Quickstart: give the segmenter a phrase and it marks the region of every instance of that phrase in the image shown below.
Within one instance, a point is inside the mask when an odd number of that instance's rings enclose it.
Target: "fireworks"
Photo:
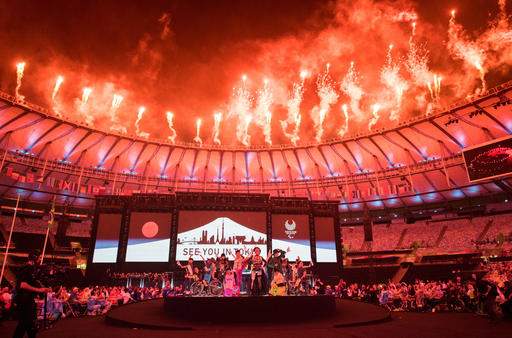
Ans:
[[[54,101],[55,102],[57,94],[58,93],[61,86],[64,81],[64,77],[60,75],[56,78],[56,79],[54,87],[52,94],[52,101]]]
[[[88,111],[87,107],[87,103],[92,92],[92,88],[86,87],[84,87],[82,91],[82,96],[80,101],[79,102],[79,110],[82,114],[84,116],[85,120],[86,123],[92,125],[94,121],[94,118],[92,114]]]
[[[430,70],[428,65],[429,61],[429,55],[428,50],[424,47],[417,44],[414,40],[416,25],[415,21],[412,27],[412,31],[411,36],[409,40],[409,48],[405,62],[405,67],[409,72],[414,83],[418,86],[423,87],[427,87],[431,93],[431,97],[434,101],[434,96],[431,89],[431,82],[433,75]]]
[[[380,108],[381,108],[379,104],[373,104],[371,108],[372,108],[372,117],[369,122],[368,127],[368,128],[371,132],[373,126],[377,123],[380,117],[379,112]]]
[[[449,25],[448,36],[449,34],[448,48],[450,52],[454,57],[463,61],[468,65],[479,72],[481,84],[482,85],[481,90],[483,93],[486,89],[486,84],[485,77],[486,71],[484,67],[484,63],[486,58],[486,53],[484,49],[479,46],[476,42],[468,40],[462,26],[456,23],[455,18],[455,10],[452,10]]]
[[[342,106],[342,110],[344,119],[344,124],[342,128],[338,131],[338,135],[341,137],[342,137],[347,133],[348,129],[349,117],[348,112],[348,108],[347,104],[343,104]]]
[[[92,92],[92,88],[88,87],[84,87],[82,92],[82,96],[80,106],[81,110],[84,110],[86,106],[90,96]]]
[[[262,89],[258,91],[258,97],[256,106],[255,111],[255,123],[263,129],[263,133],[265,138],[265,142],[270,145],[272,144],[271,131],[272,111],[271,113],[270,108],[273,102],[273,94],[268,79],[264,79],[264,84]]]
[[[128,129],[119,123],[119,120],[117,115],[117,111],[119,108],[124,98],[120,95],[116,94],[114,94],[109,112],[109,114],[111,119],[112,125],[110,128],[110,130],[121,133],[126,134]]]
[[[17,73],[16,71],[17,77],[15,92],[15,96],[18,101],[23,101],[25,97],[24,96],[20,94],[20,90],[22,83],[22,79],[24,75],[24,71],[26,63],[24,62],[20,62],[16,64]]]
[[[196,120],[196,135],[194,139],[194,142],[199,143],[197,144],[202,145],[202,140],[200,136],[200,132],[202,121],[201,117]]]
[[[442,101],[441,90],[445,91],[446,99],[472,98],[472,94],[482,94],[486,87],[488,73],[501,80],[512,63],[512,31],[506,11],[506,0],[498,0],[499,14],[482,30],[474,29],[475,35],[471,36],[457,20],[453,10],[447,27],[426,22],[425,27],[417,13],[398,2],[377,4],[373,1],[360,0],[336,6],[336,24],[309,34],[305,40],[300,37],[270,39],[263,51],[257,53],[252,74],[269,76],[256,86],[245,73],[239,77],[226,101],[200,96],[197,107],[214,112],[212,130],[203,130],[203,137],[210,134],[212,144],[221,144],[221,123],[233,118],[233,130],[223,130],[222,140],[233,138],[225,132],[236,134],[237,143],[247,146],[259,142],[268,145],[283,143],[299,144],[302,129],[309,129],[305,134],[313,134],[317,142],[334,135],[343,137],[350,132],[356,133],[377,126],[388,127],[392,125],[387,119],[397,122],[424,111],[428,115],[449,102]],[[49,86],[46,81],[40,81],[47,92],[48,104],[58,116],[64,110],[72,116],[72,106],[83,121],[91,126],[96,119],[108,122],[106,129],[126,134],[128,126],[123,111],[136,111],[138,107],[128,106],[123,97],[127,91],[119,92],[112,98],[114,84],[88,84],[74,100],[73,105],[67,103],[62,91],[64,77],[58,76]],[[165,112],[169,133],[164,129],[161,135],[173,143],[178,142],[173,112]],[[165,40],[172,36],[170,14],[164,13],[160,18],[160,39]],[[20,61],[16,66],[17,75],[15,95],[18,102],[25,99],[20,92],[26,63]],[[153,112],[163,108],[160,102],[144,102],[148,108],[147,123],[161,120]],[[139,109],[134,132],[140,137],[150,137],[140,127],[144,112]],[[159,59],[159,55],[147,42],[159,40],[157,35],[152,39],[147,39],[144,48],[150,59]],[[278,122],[281,130],[272,130],[273,120],[285,109],[286,117]],[[315,92],[307,92],[306,78],[315,75]],[[251,128],[253,124],[262,130],[263,140],[256,140]],[[201,116],[203,120],[195,121],[197,142],[202,121],[210,121],[208,117]],[[291,83],[286,83],[290,69],[300,70]],[[66,73],[66,86],[71,79],[78,79],[77,73]],[[197,93],[196,88],[184,88],[180,94]],[[390,37],[396,40],[396,45],[385,49]],[[228,63],[225,72],[242,68]],[[332,129],[329,124],[339,117],[342,121]],[[142,94],[152,99],[152,95],[142,91],[132,96],[139,98]],[[185,100],[176,103],[187,114]],[[368,34],[372,39],[362,41],[360,33]],[[286,48],[291,48],[298,53],[291,58]],[[313,126],[307,116],[302,116],[301,109],[311,115]],[[162,85],[172,89],[176,84],[167,82]],[[225,83],[218,83],[219,92],[225,88]],[[341,12],[346,14],[347,20],[339,20]],[[336,106],[340,94],[344,105]],[[315,72],[302,69],[296,67],[311,67]],[[88,101],[94,87],[93,102]],[[327,61],[338,62],[322,67]],[[217,107],[222,107],[223,113],[216,112]],[[433,40],[426,34],[436,34]],[[122,78],[129,79],[131,72]]]
[[[251,108],[253,99],[247,86],[247,76],[244,74],[242,77],[242,82],[240,86],[234,88],[233,93],[232,100],[229,111],[228,117],[236,117],[237,119],[236,136],[239,142],[246,146],[250,146],[250,136],[248,132],[250,124],[252,121]]]
[[[399,64],[393,62],[392,55],[393,45],[390,45],[387,54],[386,63],[381,71],[381,82],[383,83],[390,93],[394,102],[391,108],[390,116],[390,120],[394,121],[399,119],[400,113],[403,97],[404,92],[408,89],[408,84],[406,80],[400,75],[400,68]]]
[[[144,106],[140,106],[138,110],[137,117],[135,124],[136,131],[136,135],[140,137],[147,138],[149,137],[149,133],[145,132],[140,130],[140,125],[139,125],[142,118],[146,109]]]
[[[166,113],[166,117],[169,129],[171,133],[172,134],[168,136],[168,139],[173,143],[175,143],[177,135],[177,133],[175,129],[174,128],[174,115],[172,112],[168,111]]]
[[[330,64],[327,64],[323,73],[318,75],[317,82],[317,92],[320,102],[318,106],[313,107],[311,114],[314,123],[315,133],[315,139],[319,142],[321,141],[323,136],[324,130],[323,125],[331,106],[337,102],[338,96],[334,88],[333,82],[329,74]]]
[[[297,83],[293,83],[291,95],[287,102],[287,110],[288,112],[286,120],[281,120],[280,123],[284,134],[290,141],[295,146],[300,138],[299,133],[301,121],[300,106],[303,99],[305,79],[309,76],[309,72],[306,70],[301,70],[300,75],[301,81]],[[289,125],[294,125],[294,129],[290,132],[287,131]]]
[[[60,75],[58,76],[57,76],[52,94],[52,97],[53,109],[55,113],[58,117],[62,116],[60,112],[61,110],[61,106],[60,102],[57,101],[57,95],[61,86],[64,81],[64,77]]]
[[[363,119],[364,115],[360,108],[360,102],[364,94],[363,88],[359,85],[359,75],[355,68],[355,63],[352,61],[349,68],[347,73],[340,83],[340,87],[341,91],[347,95],[350,99],[350,108],[356,120],[360,121]]]
[[[222,118],[222,113],[218,112],[214,114],[214,121],[213,136],[213,140],[214,144],[220,145],[221,144],[220,137],[220,125]]]

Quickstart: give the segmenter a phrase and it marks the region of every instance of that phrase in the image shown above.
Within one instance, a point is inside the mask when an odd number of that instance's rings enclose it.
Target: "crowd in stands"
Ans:
[[[48,224],[48,220],[43,218],[34,218],[18,214],[15,221],[14,228],[14,232],[22,233],[41,234],[45,234]],[[81,222],[73,221],[70,222],[65,235],[72,237],[90,237],[90,233],[92,224],[90,220]],[[0,226],[3,226],[6,231],[9,231],[13,217],[9,215],[0,215]],[[51,233],[55,235],[57,231],[57,221],[51,229]]]
[[[341,226],[343,242],[349,252],[393,250],[416,248],[435,250],[440,253],[449,253],[465,251],[476,251],[486,248],[491,248],[500,245],[506,249],[512,247],[512,214],[470,218],[439,219],[420,221],[408,225],[402,220],[397,219],[388,224],[373,224],[373,241],[369,247],[364,240],[364,229],[363,225],[353,226]]]

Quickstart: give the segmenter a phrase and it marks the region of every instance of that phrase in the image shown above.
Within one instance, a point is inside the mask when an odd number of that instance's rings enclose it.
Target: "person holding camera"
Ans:
[[[37,316],[37,309],[35,299],[37,294],[50,292],[51,288],[39,287],[40,284],[36,277],[37,273],[37,264],[39,257],[39,252],[34,252],[29,254],[27,264],[18,273],[16,283],[16,290],[15,303],[17,307],[18,319],[18,323],[13,336],[15,338],[22,338],[26,332],[29,338],[36,337],[37,330],[36,326]]]

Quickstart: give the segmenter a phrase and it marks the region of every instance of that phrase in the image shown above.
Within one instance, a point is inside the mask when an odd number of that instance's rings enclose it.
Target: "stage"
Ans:
[[[305,320],[320,317],[325,317],[330,316],[336,313],[336,305],[334,296],[281,296],[277,297],[265,296],[243,296],[239,297],[169,297],[164,300],[164,307],[167,312],[174,317],[188,320],[199,321],[222,322],[271,322],[277,319],[281,321]]]
[[[112,310],[106,315],[106,321],[110,324],[123,327],[168,330],[193,330],[218,323],[222,325],[230,322],[230,318],[235,315],[241,318],[256,316],[262,317],[263,322],[286,326],[295,325],[299,320],[301,326],[308,325],[324,327],[342,327],[372,324],[390,320],[390,312],[378,306],[360,302],[329,298],[322,298],[326,296],[290,297],[264,297],[242,297],[232,298],[218,297],[214,300],[209,297],[177,297],[166,299],[151,300],[122,306]],[[281,306],[293,304],[307,304],[302,302],[313,302],[318,301],[317,305],[325,304],[333,300],[334,307],[331,313],[322,312],[327,315],[316,315],[316,308],[289,308],[280,315],[275,313],[271,315],[264,313],[255,312],[254,308],[244,306],[261,303],[263,307],[272,306]],[[232,308],[229,309],[218,307],[200,314],[179,312],[196,303],[205,306],[218,306],[223,302]],[[306,314],[299,319],[294,320],[286,313],[295,313],[299,311]],[[233,321],[232,325],[242,325],[245,321],[239,319]],[[253,319],[248,319],[246,323],[254,323]],[[240,306],[238,310],[231,310],[236,306]],[[168,306],[177,306],[171,310]],[[298,298],[295,300],[286,298]],[[310,298],[306,301],[302,298]]]

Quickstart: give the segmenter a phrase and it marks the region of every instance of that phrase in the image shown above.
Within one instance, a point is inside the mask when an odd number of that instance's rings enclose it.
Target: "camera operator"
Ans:
[[[36,324],[37,318],[37,309],[35,301],[35,298],[38,293],[46,293],[52,290],[49,288],[35,286],[40,284],[36,277],[37,273],[37,266],[39,259],[39,252],[34,252],[29,254],[27,263],[19,272],[16,283],[16,293],[15,302],[17,306],[18,320],[18,324],[14,333],[14,338],[23,337],[26,331],[29,338],[31,337],[35,337],[37,332]]]

